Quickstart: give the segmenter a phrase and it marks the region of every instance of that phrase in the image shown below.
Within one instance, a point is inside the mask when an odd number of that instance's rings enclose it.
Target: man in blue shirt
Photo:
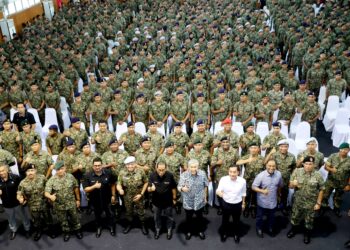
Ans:
[[[275,212],[277,204],[278,196],[280,195],[280,191],[283,185],[282,177],[280,172],[276,168],[276,162],[273,160],[269,160],[266,164],[266,170],[260,173],[256,176],[252,185],[252,189],[257,193],[257,204],[256,231],[258,236],[263,238],[263,233],[262,228],[264,214],[267,216],[268,225],[268,229],[270,236],[274,237],[274,231],[273,229],[275,216]]]

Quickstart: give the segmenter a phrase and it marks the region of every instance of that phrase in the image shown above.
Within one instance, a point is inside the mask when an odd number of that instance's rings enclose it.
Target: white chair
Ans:
[[[52,159],[55,164],[57,161],[58,155],[52,155]]]
[[[18,112],[16,109],[12,108],[10,110],[10,119],[12,122],[14,115],[14,114]]]
[[[239,135],[237,136],[242,136],[240,135],[244,134],[244,130],[243,126],[241,122],[233,122],[232,125],[232,131],[236,132]]]
[[[10,167],[11,173],[19,176],[19,170],[17,161],[15,157],[13,158],[15,163],[14,165]]]
[[[326,112],[323,119],[323,123],[326,131],[330,132],[331,131],[332,131],[335,124],[336,115],[337,115],[339,108],[339,97],[337,96],[329,96],[326,109]]]
[[[165,127],[164,123],[161,125],[163,126],[157,127],[157,131],[165,137],[166,136]]]
[[[193,133],[197,131],[198,131],[198,127],[196,122],[194,122],[193,127]]]
[[[114,129],[112,118],[110,115],[107,120],[108,128],[111,132],[115,132]]]
[[[343,104],[344,109],[345,107],[349,112],[350,110],[350,97],[349,95]]]
[[[324,103],[326,99],[326,92],[327,88],[324,86],[323,85],[320,89],[318,99],[318,103],[320,107],[321,113],[319,120],[322,120],[323,119],[323,115],[325,107],[325,103]]]
[[[36,124],[35,131],[40,135],[42,135],[42,124],[41,124],[37,110],[33,108],[29,108],[27,111],[32,114],[33,114]]]
[[[124,122],[120,125],[121,124],[117,123],[116,128],[116,136],[117,140],[119,140],[121,135],[126,132],[127,132],[127,124],[128,123]]]
[[[272,121],[274,122],[278,120],[279,109],[278,109],[273,112],[273,116]]]
[[[298,150],[296,146],[296,144],[294,140],[289,138],[288,140],[287,138],[289,145],[288,152],[292,154],[296,157],[298,154]]]
[[[221,125],[222,122],[219,121],[214,124],[214,128],[213,132],[214,130],[213,134],[215,135],[221,131],[224,130],[224,127],[222,126]]]
[[[60,106],[61,112],[65,112],[68,111],[68,105],[64,96],[63,98],[61,95],[60,100]]]
[[[287,138],[289,138],[289,134],[288,125],[285,124],[286,121],[284,120],[279,120],[278,122],[282,123],[281,124],[281,133]]]
[[[136,122],[135,125],[135,132],[137,132],[143,136],[146,135],[146,128],[144,123],[142,122]]]
[[[90,113],[90,120],[89,129],[91,136],[94,132],[93,121],[92,120],[92,116]]]
[[[94,130],[95,132],[99,131],[99,125],[98,121],[95,125]]]
[[[78,91],[80,94],[83,90],[83,80],[80,78],[79,77],[78,84]]]
[[[256,134],[260,135],[261,141],[263,141],[265,137],[269,134],[269,127],[267,122],[258,122],[257,125],[256,130]]]
[[[86,130],[86,127],[84,122],[80,122],[80,129]]]
[[[348,140],[348,137],[350,129],[349,123],[350,113],[347,109],[344,108],[340,108],[335,120],[335,126],[334,126],[331,138],[333,142],[333,146],[338,147],[340,146],[340,144]]]
[[[304,121],[299,124],[298,124],[296,132],[295,141],[296,147],[298,150],[298,152],[300,152],[306,149],[306,142],[310,137],[310,124],[307,122]]]
[[[47,136],[49,131],[49,127],[52,125],[56,125],[58,126],[58,123],[56,114],[56,110],[52,108],[46,108],[45,111],[45,124],[43,128],[42,129],[42,134],[43,142]],[[58,131],[60,131],[59,127],[58,127]]]
[[[300,113],[295,113],[295,114],[291,122],[290,127],[289,136],[290,138],[294,138],[296,133],[296,130],[298,125],[301,121],[301,118],[302,114]]]
[[[187,135],[187,129],[186,124],[183,124],[182,127],[182,132],[186,133]]]

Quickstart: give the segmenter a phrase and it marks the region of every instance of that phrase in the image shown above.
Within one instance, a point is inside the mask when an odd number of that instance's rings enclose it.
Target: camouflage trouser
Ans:
[[[322,207],[328,207],[328,201],[333,191],[334,188],[335,190],[335,192],[333,197],[334,207],[335,208],[340,208],[342,201],[342,196],[344,192],[343,188],[339,187],[337,187],[331,183],[330,182],[326,182],[323,196]]]
[[[302,220],[306,221],[305,222],[305,228],[309,230],[312,230],[313,228],[314,217],[315,213],[313,209],[313,208],[303,206],[305,205],[303,204],[296,204],[294,203],[292,208],[291,223],[294,227],[295,226],[299,225]]]
[[[124,197],[124,202],[126,213],[126,218],[128,221],[132,221],[133,215],[136,214],[139,218],[142,223],[145,219],[145,213],[144,200],[143,196],[138,202],[133,202],[133,197],[138,193],[133,193],[135,194],[126,194]]]
[[[49,209],[37,210],[31,210],[30,208],[30,212],[34,228],[37,229],[43,230],[45,226],[50,226],[53,224],[53,220],[51,215],[48,210]]]
[[[62,210],[56,210],[57,217],[61,226],[62,231],[65,233],[67,233],[71,231],[75,231],[81,229],[80,219],[76,208],[72,208],[74,209]]]

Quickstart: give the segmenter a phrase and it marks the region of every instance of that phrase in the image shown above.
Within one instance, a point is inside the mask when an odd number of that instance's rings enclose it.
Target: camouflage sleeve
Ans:
[[[319,183],[319,187],[320,191],[325,190],[325,184],[324,180],[322,176],[319,172],[317,172],[318,174],[318,178],[317,178]]]
[[[290,181],[292,181],[296,179],[297,179],[297,173],[298,169],[294,169],[294,172],[293,170],[292,174],[290,178]],[[288,183],[285,184],[288,185]]]
[[[333,166],[333,162],[334,164],[333,159],[335,154],[332,154],[327,160],[325,163],[327,166]]]
[[[17,189],[17,195],[23,195],[24,192],[23,181],[21,181]]]
[[[50,178],[47,182],[45,186],[45,192],[47,192],[51,194],[53,187],[53,178]]]
[[[123,176],[122,171],[121,171],[118,176],[117,179],[116,185],[117,183],[117,185],[121,185],[122,187],[122,182]]]
[[[46,161],[48,165],[49,166],[53,164],[54,164],[52,157],[48,154],[46,156]]]
[[[71,181],[72,179],[73,184],[73,188],[79,188],[79,184],[77,180],[73,175],[69,174]]]

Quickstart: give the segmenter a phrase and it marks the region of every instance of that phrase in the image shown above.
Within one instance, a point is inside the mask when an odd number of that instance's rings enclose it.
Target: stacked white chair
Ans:
[[[327,88],[324,86],[323,85],[320,89],[318,99],[318,103],[320,107],[321,113],[319,120],[322,120],[323,119],[323,115],[325,107],[326,94]]]
[[[114,129],[112,118],[110,115],[107,120],[108,128],[111,132],[115,132]]]
[[[43,149],[46,148],[46,141],[43,134],[43,128],[41,123],[39,117],[37,110],[33,108],[29,108],[27,111],[32,114],[33,114],[36,124],[35,128],[35,132],[37,132],[40,136],[42,140],[42,147]]]
[[[127,132],[127,124],[128,123],[124,122],[121,124],[117,123],[116,128],[116,136],[117,140],[119,140],[121,135],[126,132]]]
[[[17,161],[15,157],[13,159],[15,163],[14,165],[10,167],[10,169],[11,173],[19,176],[19,169]]]
[[[296,132],[295,141],[296,147],[298,150],[298,152],[300,152],[306,149],[306,142],[310,137],[310,130],[311,128],[309,123],[304,121],[299,124],[298,124]]]
[[[65,97],[60,97],[60,108],[61,110],[63,123],[64,129],[68,129],[69,128],[71,124],[70,117],[68,109],[68,105],[66,101]]]
[[[240,135],[244,134],[244,130],[243,126],[241,122],[233,122],[232,125],[232,131],[236,132],[239,135],[237,136],[242,136]]]
[[[350,110],[350,96],[348,96],[345,101],[344,103],[343,101],[343,107],[347,109],[349,112]]]
[[[14,114],[18,112],[16,109],[12,108],[10,110],[10,119],[12,122],[14,115]]]
[[[142,136],[146,135],[146,128],[144,123],[142,122],[136,122],[135,125],[135,132],[136,132],[142,135]]]
[[[260,135],[261,141],[263,141],[265,137],[269,134],[269,126],[267,122],[258,122],[256,128],[256,134]]]
[[[289,138],[289,132],[288,125],[286,125],[285,120],[279,120],[278,122],[282,123],[281,124],[281,133],[287,138]]]
[[[339,147],[341,143],[348,140],[348,138],[350,130],[349,121],[350,115],[350,111],[345,108],[341,108],[337,114],[335,121],[335,125],[333,128],[333,130],[331,138],[333,142],[333,146],[338,147]]]
[[[288,140],[287,138],[289,145],[288,152],[292,154],[296,157],[298,154],[298,150],[296,146],[296,144],[294,140],[289,138]]]
[[[194,122],[193,127],[193,133],[197,131],[198,131],[198,127],[196,122]]]
[[[219,121],[215,123],[214,126],[213,134],[216,135],[216,134],[224,129],[223,125],[222,127],[221,124],[222,122]]]
[[[57,125],[59,127],[56,114],[56,110],[52,108],[46,108],[45,111],[45,123],[43,128],[42,129],[42,133],[44,140],[47,136],[49,131],[49,127],[52,125]],[[60,131],[60,130],[58,127],[58,131]]]
[[[337,96],[329,96],[326,109],[326,112],[323,119],[323,123],[326,131],[328,131],[328,132],[332,131],[335,124],[335,120],[339,109],[339,97]]]
[[[157,131],[165,137],[166,136],[165,127],[164,123],[161,125],[163,126],[157,127]]]
[[[295,113],[295,114],[291,122],[290,127],[289,136],[290,138],[294,138],[296,133],[298,124],[301,122],[301,118],[302,114],[300,113]]]
[[[187,133],[187,129],[186,124],[183,124],[182,127],[182,132]]]

